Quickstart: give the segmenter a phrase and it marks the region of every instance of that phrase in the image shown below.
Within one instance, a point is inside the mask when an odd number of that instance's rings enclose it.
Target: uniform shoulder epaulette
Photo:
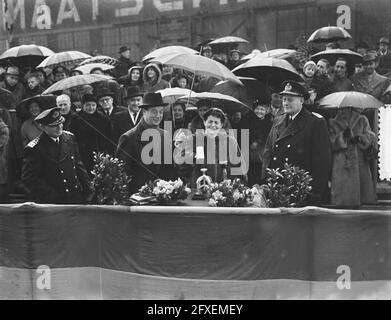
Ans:
[[[74,134],[73,133],[69,131],[63,130],[63,133],[65,133],[73,136]]]
[[[325,118],[323,116],[315,112],[312,112],[312,114],[318,118]]]
[[[41,135],[39,136],[28,143],[26,147],[33,148],[37,145],[40,140],[41,136]]]

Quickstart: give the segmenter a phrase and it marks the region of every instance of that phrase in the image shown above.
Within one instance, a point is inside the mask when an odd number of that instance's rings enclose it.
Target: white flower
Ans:
[[[218,190],[216,191],[212,194],[213,198],[217,200],[221,200],[223,197],[223,193],[220,191]]]
[[[237,201],[241,198],[242,198],[241,194],[237,191],[236,190],[233,194],[233,200],[236,201]]]
[[[210,199],[209,200],[209,204],[208,202],[209,206],[216,207],[217,206],[217,202],[212,198]]]

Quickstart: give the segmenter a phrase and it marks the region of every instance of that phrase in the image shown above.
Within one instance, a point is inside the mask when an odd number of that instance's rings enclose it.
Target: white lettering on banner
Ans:
[[[47,29],[51,29],[52,24],[51,13],[50,7],[46,5],[43,5],[38,8],[37,13],[38,14],[36,22],[37,28],[40,30]]]
[[[135,15],[139,14],[139,13],[143,7],[143,0],[121,0],[122,3],[127,2],[125,3],[129,3],[129,7],[118,9],[115,10],[115,17],[123,17]]]
[[[351,289],[351,271],[349,266],[345,265],[339,265],[337,269],[337,274],[341,274],[342,275],[338,277],[336,284],[338,289],[341,290],[347,289]]]
[[[16,4],[11,0],[8,4],[12,3],[11,7],[10,5],[9,7],[12,12],[11,13],[13,16],[13,21],[16,21],[16,19],[19,13],[20,13],[20,25],[21,29],[25,29],[26,28],[25,17],[25,4],[24,0],[17,0],[16,3]]]
[[[200,6],[200,4],[201,0],[192,0],[193,4],[193,8],[199,8]]]
[[[77,9],[73,0],[61,0],[61,2],[57,20],[57,24],[62,24],[63,20],[73,18],[75,23],[76,22],[80,22],[80,17]],[[70,10],[69,11],[65,11],[67,6],[67,4]]]
[[[31,29],[36,27],[39,29],[47,29],[44,27],[46,27],[48,23],[43,20],[47,20],[48,16],[44,16],[45,14],[47,15],[47,9],[49,9],[49,17],[50,21],[48,30],[51,26],[51,22],[50,9],[47,5],[45,0],[36,0],[35,3],[31,25]],[[38,26],[38,20],[40,17],[40,26]],[[43,8],[46,7],[48,8]]]
[[[99,0],[91,0],[92,2],[92,20],[95,21],[97,20],[97,16],[99,15]]]
[[[51,288],[51,272],[50,267],[49,267],[45,265],[42,265],[38,267],[36,271],[40,276],[39,275],[36,281],[37,288],[41,290],[46,290],[44,289],[50,290]]]
[[[183,10],[183,0],[174,0],[167,2],[167,0],[153,0],[154,5],[158,10],[162,12],[169,11],[179,10]]]
[[[337,22],[336,25],[345,29],[351,29],[351,10],[349,6],[345,5],[341,5],[337,7],[337,14],[342,14],[337,18]]]

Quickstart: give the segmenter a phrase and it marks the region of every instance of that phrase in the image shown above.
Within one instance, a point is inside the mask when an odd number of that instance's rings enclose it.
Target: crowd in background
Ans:
[[[26,146],[41,134],[42,130],[34,119],[45,109],[57,105],[64,119],[63,128],[75,135],[80,151],[81,158],[90,176],[93,165],[93,151],[115,154],[121,136],[136,126],[142,118],[142,111],[139,107],[145,94],[172,87],[191,89],[196,92],[211,91],[220,80],[215,78],[195,76],[190,72],[152,63],[144,63],[132,60],[130,48],[124,46],[119,49],[119,65],[113,70],[105,71],[99,68],[93,69],[91,73],[112,75],[113,79],[58,92],[53,103],[44,102],[40,99],[30,99],[26,104],[25,99],[37,96],[54,83],[82,72],[59,65],[52,69],[34,69],[25,74],[14,65],[0,69],[0,87],[11,92],[13,99],[2,103],[0,109],[0,203],[7,203],[10,193],[22,193],[26,191],[21,182],[23,151]],[[377,175],[365,151],[373,146],[377,138],[376,126],[373,113],[361,113],[353,108],[336,111],[320,110],[316,105],[317,100],[333,92],[353,90],[370,94],[385,103],[391,103],[391,93],[387,91],[391,83],[391,53],[389,38],[381,37],[378,48],[369,48],[363,41],[357,44],[356,51],[363,55],[363,63],[350,66],[348,60],[339,57],[333,65],[326,59],[321,59],[316,63],[310,60],[304,62],[291,61],[301,75],[309,95],[304,104],[306,109],[321,114],[327,121],[333,153],[333,165],[330,181],[334,188],[334,194],[340,194],[343,199],[345,193],[354,194],[354,189],[361,188],[361,198],[347,200],[349,205],[375,202],[375,186]],[[285,113],[279,93],[284,88],[271,88],[268,92],[256,97],[251,106],[252,110],[246,113],[232,112],[222,117],[214,115],[224,122],[224,128],[249,129],[250,137],[249,170],[247,174],[247,184],[261,183],[262,156],[269,133],[277,118]],[[185,103],[174,103],[171,107],[171,112],[164,114],[165,120],[172,121],[174,130],[187,127],[193,132],[204,127],[204,116],[214,105],[205,99],[196,104],[197,109],[187,109]],[[242,53],[237,49],[226,52],[215,52],[207,45],[202,48],[202,55],[220,62],[232,70],[242,63]],[[360,142],[345,138],[361,136]],[[336,44],[330,44],[328,48],[335,48]],[[346,167],[353,168],[347,174]]]

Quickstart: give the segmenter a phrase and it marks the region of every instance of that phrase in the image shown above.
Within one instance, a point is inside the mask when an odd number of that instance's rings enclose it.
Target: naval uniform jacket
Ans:
[[[45,133],[33,140],[25,147],[24,154],[22,176],[22,181],[33,200],[38,203],[67,204],[80,204],[84,203],[84,197],[90,193],[90,180],[80,157],[77,143],[74,135],[68,131],[63,131],[58,144]]]
[[[285,163],[297,166],[309,172],[313,179],[312,184],[312,193],[318,197],[326,190],[331,168],[331,146],[326,122],[324,118],[319,115],[312,114],[303,107],[299,113],[291,123],[287,125],[289,115],[286,114],[276,119],[267,140],[263,156],[264,160],[262,174],[265,179],[266,168],[284,168]]]

